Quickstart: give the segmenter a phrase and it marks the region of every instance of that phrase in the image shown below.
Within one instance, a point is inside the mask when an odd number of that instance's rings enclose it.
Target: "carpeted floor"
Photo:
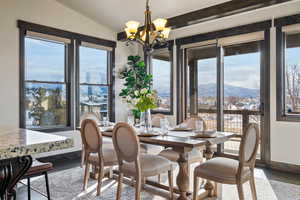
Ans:
[[[50,174],[49,176],[51,192],[53,200],[79,200],[83,199],[88,200],[94,200],[98,199],[109,200],[114,200],[115,198],[117,184],[115,180],[110,180],[106,179],[103,184],[101,197],[96,197],[96,181],[90,181],[86,192],[82,192],[83,174],[83,169],[79,167],[75,167],[73,168],[55,172]],[[275,176],[273,174],[261,169],[256,169],[255,174],[258,199],[261,200],[300,200],[300,180],[298,176],[293,177],[293,176],[287,178]],[[219,199],[224,200],[233,200],[238,199],[236,186],[232,185],[222,185],[220,190],[221,194]],[[123,188],[122,199],[126,200],[130,200],[134,199],[134,188],[123,183]],[[36,189],[44,193],[45,193],[45,187],[44,178],[40,177],[32,180],[32,186]],[[165,198],[143,191],[142,194],[142,199],[151,200],[160,200]],[[250,187],[247,182],[244,186],[246,199],[251,199]]]

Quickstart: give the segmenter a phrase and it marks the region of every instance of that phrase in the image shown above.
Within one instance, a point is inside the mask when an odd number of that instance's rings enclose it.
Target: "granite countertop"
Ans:
[[[36,154],[41,153],[59,150],[73,147],[73,139],[65,137],[42,132],[16,128],[17,129],[0,129],[0,159],[2,159],[19,156]]]

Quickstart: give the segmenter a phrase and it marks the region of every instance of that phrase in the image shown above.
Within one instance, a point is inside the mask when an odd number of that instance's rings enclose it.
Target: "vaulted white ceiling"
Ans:
[[[119,31],[123,30],[125,23],[130,20],[135,20],[144,23],[144,16],[145,4],[146,0],[55,0],[66,6],[100,23],[109,27],[115,31]],[[152,12],[152,19],[160,17],[166,18],[175,16],[203,8],[222,3],[231,0],[150,0],[150,8]]]

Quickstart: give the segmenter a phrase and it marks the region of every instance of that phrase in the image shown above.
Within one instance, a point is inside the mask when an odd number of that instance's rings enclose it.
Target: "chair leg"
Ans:
[[[116,200],[120,200],[121,196],[122,188],[123,175],[124,174],[120,172],[118,178],[118,184],[117,191]]]
[[[161,181],[161,175],[160,173],[157,177],[158,181],[159,184]]]
[[[85,191],[87,189],[87,185],[89,178],[90,164],[88,163],[86,163],[85,170],[84,179],[83,190]]]
[[[48,178],[48,174],[46,171],[44,175],[45,175],[46,188],[47,196],[48,200],[50,200],[50,192]]]
[[[27,186],[28,196],[28,200],[31,200],[31,194],[30,181],[30,177],[28,177],[27,180]]]
[[[83,168],[85,161],[85,154],[84,147],[82,144],[81,158],[81,168]]]
[[[257,200],[257,193],[256,192],[255,181],[253,173],[250,180],[250,184],[252,196],[253,200]]]
[[[140,199],[141,193],[140,195],[141,191],[141,186],[142,178],[140,177],[136,177],[135,190],[136,190],[135,193],[135,200],[140,200],[141,198]]]
[[[243,186],[243,184],[239,183],[238,182],[237,186],[239,198],[239,200],[244,200]]]
[[[169,185],[170,199],[172,200],[173,198],[173,170],[172,169],[168,171],[168,178],[169,180],[168,179]]]
[[[111,166],[109,169],[109,173],[108,178],[112,179],[113,177],[113,168]]]
[[[98,178],[97,191],[97,196],[99,196],[101,192],[102,178],[103,180],[104,175],[104,171],[103,166],[99,166],[98,174]]]
[[[198,199],[197,195],[198,197],[197,193],[198,195],[199,181],[198,177],[194,175],[194,180],[193,187],[194,187],[193,191],[194,189],[193,194],[193,200],[197,200]]]

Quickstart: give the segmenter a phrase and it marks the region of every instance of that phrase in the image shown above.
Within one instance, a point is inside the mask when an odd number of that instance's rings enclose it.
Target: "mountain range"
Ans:
[[[248,97],[249,98],[254,98],[259,96],[259,89],[254,89],[241,87],[230,85],[225,84],[224,87],[224,95],[225,97],[232,96],[240,97],[244,98]],[[199,84],[198,87],[199,95],[208,97],[211,96],[216,96],[216,88],[217,90],[216,84],[210,83],[208,84]]]
[[[258,89],[247,88],[230,85],[225,84],[224,87],[224,97],[233,96],[245,98],[255,98],[259,96],[259,94],[260,90]],[[198,86],[199,96],[210,97],[216,96],[216,88],[217,90],[216,84],[210,83],[208,84],[199,84]],[[170,96],[169,95],[169,87],[164,86],[166,85],[162,85],[157,89],[159,96],[166,97]]]

